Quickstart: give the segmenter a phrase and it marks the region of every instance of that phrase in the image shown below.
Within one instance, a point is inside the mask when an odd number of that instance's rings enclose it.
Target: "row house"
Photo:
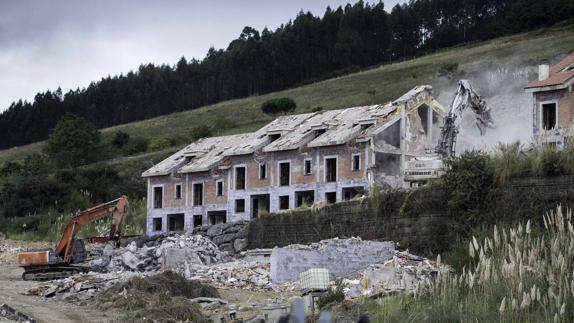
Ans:
[[[196,141],[141,174],[147,179],[147,234],[152,235],[173,231],[191,230],[200,225],[252,219],[267,213],[276,213],[317,203],[333,203],[362,195],[374,185],[397,188],[404,185],[402,170],[406,160],[424,154],[436,144],[445,110],[433,99],[431,86],[418,86],[396,100],[384,105],[375,105],[294,115],[282,116],[255,132],[235,135],[205,138]]]
[[[533,133],[535,141],[539,143],[552,145],[562,149],[568,138],[573,136],[572,122],[574,117],[574,52],[555,65],[551,67],[547,64],[543,64],[539,65],[538,79],[529,83],[525,89],[527,93],[532,93]]]

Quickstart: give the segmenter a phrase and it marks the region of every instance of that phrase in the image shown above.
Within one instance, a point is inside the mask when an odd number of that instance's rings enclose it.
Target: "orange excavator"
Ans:
[[[17,254],[17,264],[25,269],[21,277],[25,280],[49,280],[63,278],[86,270],[86,268],[72,265],[85,261],[86,255],[83,239],[76,239],[76,235],[82,227],[94,221],[107,217],[111,215],[111,227],[109,235],[106,240],[115,241],[118,245],[121,238],[121,227],[125,220],[129,203],[127,196],[123,196],[115,200],[105,203],[96,206],[80,212],[74,215],[66,226],[58,243],[55,250],[51,249],[36,250],[23,252]]]

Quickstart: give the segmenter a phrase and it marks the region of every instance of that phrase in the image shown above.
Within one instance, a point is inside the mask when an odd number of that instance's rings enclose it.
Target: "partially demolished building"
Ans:
[[[332,203],[361,195],[373,185],[389,187],[400,187],[404,185],[402,168],[406,160],[424,154],[427,148],[435,147],[445,111],[433,97],[431,86],[417,86],[396,100],[384,105],[375,105],[279,117],[256,132],[234,135],[199,139],[143,173],[148,185],[147,204],[148,209],[147,234],[152,235],[173,231],[191,230],[199,225],[251,219],[265,213],[274,213],[319,202]]]
[[[572,53],[557,64],[551,67],[547,64],[543,64],[539,65],[538,79],[528,84],[526,88],[526,92],[532,93],[533,105],[533,132],[535,141],[539,143],[552,145],[562,149],[568,137],[574,136],[571,127],[574,116],[574,53]]]

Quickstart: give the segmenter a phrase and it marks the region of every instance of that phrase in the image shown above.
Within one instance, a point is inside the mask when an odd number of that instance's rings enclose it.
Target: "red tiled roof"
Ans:
[[[572,64],[574,64],[574,52],[565,58],[557,64],[551,67],[550,70],[549,76],[547,79],[540,81],[538,80],[530,82],[525,89],[534,88],[550,86],[561,85],[563,84],[571,78],[574,77],[574,69],[567,72],[561,72],[563,69]]]

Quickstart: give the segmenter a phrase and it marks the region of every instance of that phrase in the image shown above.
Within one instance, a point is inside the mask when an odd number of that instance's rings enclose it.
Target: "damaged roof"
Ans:
[[[432,97],[432,87],[426,85],[415,87],[396,100],[383,105],[374,105],[285,116],[280,117],[255,132],[235,135],[206,138],[201,139],[189,145],[143,173],[143,177],[168,175],[176,172],[181,173],[203,172],[208,171],[217,165],[226,158],[232,156],[253,154],[258,151],[269,152],[293,150],[298,149],[306,145],[310,147],[321,147],[345,144],[352,140],[366,141],[374,134],[389,126],[393,122],[399,119],[401,109],[409,110],[416,107],[425,102],[436,102]],[[432,105],[440,107],[437,103]]]
[[[574,80],[574,53],[572,53],[557,64],[552,66],[550,69],[548,78],[544,80],[536,80],[529,83],[525,89],[532,89],[544,87],[565,86],[568,81]]]

